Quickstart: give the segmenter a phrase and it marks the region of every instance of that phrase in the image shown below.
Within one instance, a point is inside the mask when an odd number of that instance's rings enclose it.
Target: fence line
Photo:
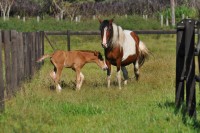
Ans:
[[[66,35],[67,37],[67,46],[68,50],[71,50],[70,37],[72,35],[100,35],[100,31],[72,31],[68,30],[66,31],[47,31],[45,32],[45,36],[52,48],[54,49],[52,44],[51,43],[48,38],[47,35],[57,35],[55,36],[59,35],[57,36],[62,35]],[[134,30],[135,33],[140,34],[176,34],[176,30]]]
[[[0,111],[4,111],[4,105],[5,95],[3,94],[6,94],[6,98],[9,98],[13,96],[18,89],[22,81],[29,79],[33,76],[35,71],[41,67],[41,64],[37,64],[36,61],[37,58],[44,54],[44,32],[33,32],[21,33],[14,30],[10,30],[12,31],[0,31]]]

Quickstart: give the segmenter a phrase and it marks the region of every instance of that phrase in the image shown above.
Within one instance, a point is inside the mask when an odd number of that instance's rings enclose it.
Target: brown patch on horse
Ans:
[[[121,65],[124,66],[128,65],[132,63],[134,63],[133,60],[135,60],[136,62],[136,60],[138,57],[139,56],[135,54],[135,55],[128,56],[128,58],[121,62]]]
[[[131,35],[135,41],[136,47],[136,54],[139,55],[139,41],[140,41],[138,36],[135,32],[131,32]]]
[[[117,64],[116,61],[117,59],[121,59],[123,56],[123,52],[120,47],[116,47],[112,49],[105,49],[105,54],[106,60],[111,61],[109,62],[113,65],[116,65]]]

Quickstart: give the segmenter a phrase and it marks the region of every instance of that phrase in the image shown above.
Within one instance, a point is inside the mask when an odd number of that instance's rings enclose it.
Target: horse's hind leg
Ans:
[[[54,69],[55,70],[50,73],[50,77],[54,80],[55,83],[56,76],[56,72],[57,70],[55,66]]]
[[[59,90],[59,93],[62,89],[59,83],[60,78],[63,67],[58,67],[57,70],[55,78],[55,80],[54,80],[56,84],[56,88],[58,92]]]
[[[128,72],[125,66],[122,66],[121,69],[123,74],[124,80],[124,85],[127,85],[128,76]]]
[[[138,60],[132,64],[134,64],[134,71],[136,78],[137,81],[139,78],[139,64]]]

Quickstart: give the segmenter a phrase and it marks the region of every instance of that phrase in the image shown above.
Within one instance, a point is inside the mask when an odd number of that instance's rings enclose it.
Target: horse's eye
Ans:
[[[101,54],[99,54],[98,57],[102,62],[104,60]]]

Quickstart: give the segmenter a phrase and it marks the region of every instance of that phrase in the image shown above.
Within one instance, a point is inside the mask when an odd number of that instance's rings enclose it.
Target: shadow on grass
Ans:
[[[175,103],[170,101],[166,101],[166,102],[161,104],[160,102],[158,105],[158,107],[163,108],[174,108],[174,114],[176,115],[181,114],[182,116],[182,120],[183,124],[187,126],[191,126],[193,128],[198,131],[200,131],[200,122],[197,118],[191,117],[190,118],[187,112],[187,108],[185,103],[182,103],[180,107],[179,108],[175,107]]]
[[[60,84],[63,90],[64,89],[69,89],[67,88],[74,90],[75,90],[76,83],[72,81],[68,82],[70,83],[66,83],[63,81],[61,81]],[[55,84],[51,84],[53,85],[50,85],[49,89],[52,91],[55,91],[56,89],[56,88]]]

